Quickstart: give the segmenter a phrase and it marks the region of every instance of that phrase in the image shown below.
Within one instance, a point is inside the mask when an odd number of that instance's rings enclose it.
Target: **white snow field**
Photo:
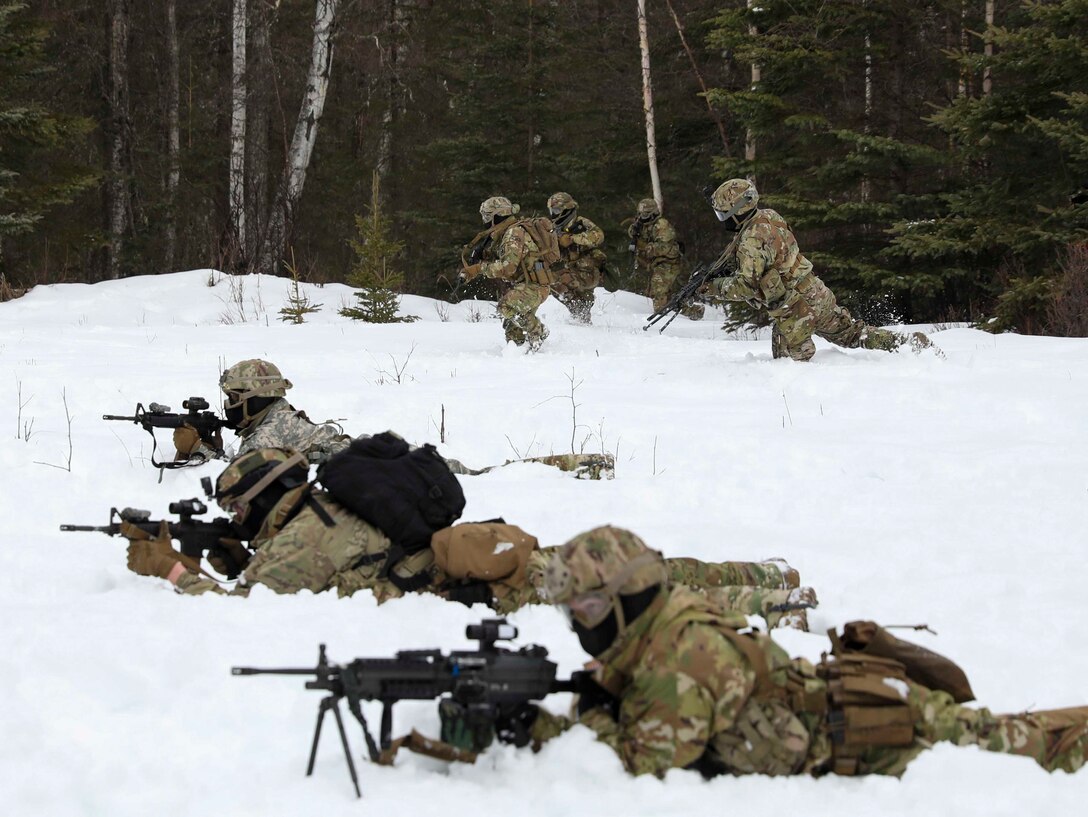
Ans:
[[[303,287],[322,310],[297,326],[278,321],[289,281],[200,270],[87,285],[44,286],[0,307],[0,454],[4,540],[0,555],[0,815],[450,815],[671,815],[675,814],[914,815],[1076,815],[1088,800],[1088,773],[1047,775],[1030,760],[941,745],[916,760],[904,778],[702,778],[678,769],[663,780],[627,777],[612,752],[578,727],[538,753],[497,745],[468,767],[403,753],[392,769],[360,761],[365,747],[356,723],[344,714],[364,793],[357,801],[330,721],[312,779],[303,775],[320,694],[305,689],[301,677],[232,678],[231,665],[312,667],[322,641],[333,660],[389,655],[406,648],[468,649],[463,627],[489,614],[422,595],[377,606],[370,594],[278,596],[260,587],[248,598],[178,597],[166,583],[127,572],[124,540],[93,533],[60,533],[60,523],[106,524],[111,506],[147,508],[160,518],[173,500],[201,496],[199,477],[218,475],[221,463],[159,474],[150,464],[151,440],[139,426],[100,420],[154,400],[174,407],[193,394],[219,405],[220,368],[251,356],[272,359],[295,384],[288,398],[317,421],[336,417],[352,434],[393,429],[414,442],[447,440],[439,450],[476,467],[531,455],[606,450],[618,456],[614,481],[582,482],[544,466],[521,464],[462,480],[468,501],[464,520],[505,517],[553,545],[604,522],[629,527],[663,552],[712,560],[786,557],[821,595],[811,634],[787,632],[780,639],[793,653],[819,657],[828,627],[862,616],[893,625],[927,623],[940,635],[907,635],[960,661],[982,704],[1003,711],[1088,704],[1088,340],[998,335],[957,327],[932,334],[947,357],[839,349],[821,341],[810,364],[771,360],[768,337],[740,338],[722,333],[720,311],[695,324],[679,317],[665,333],[641,331],[648,299],[600,291],[591,327],[576,326],[554,299],[540,309],[552,335],[535,356],[507,347],[489,302],[446,304],[406,295],[402,309],[421,320],[387,327],[352,322],[336,314],[352,295],[344,286]],[[522,643],[544,643],[567,674],[586,659],[559,611],[540,607],[513,615]],[[411,702],[395,709],[395,736],[413,728],[437,736],[436,706]],[[569,696],[552,696],[545,706],[562,711]],[[380,708],[366,708],[375,729]]]

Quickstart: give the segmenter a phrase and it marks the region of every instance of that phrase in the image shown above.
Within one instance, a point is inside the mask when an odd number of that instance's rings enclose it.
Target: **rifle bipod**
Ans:
[[[312,775],[324,717],[330,709],[334,714],[342,746],[357,797],[361,797],[357,774],[338,704],[339,698],[336,694],[331,694],[320,701],[319,709],[306,773],[307,777]]]

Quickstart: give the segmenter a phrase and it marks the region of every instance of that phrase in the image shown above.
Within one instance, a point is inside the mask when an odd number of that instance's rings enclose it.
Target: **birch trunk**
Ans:
[[[246,71],[247,0],[232,0],[232,60],[229,189],[229,213],[233,236],[229,265],[234,271],[245,270],[245,252],[247,247],[245,193],[246,104],[247,100]]]
[[[128,51],[130,12],[128,0],[109,0],[109,67],[108,101],[109,107],[109,179],[106,187],[107,205],[107,226],[109,245],[105,273],[112,279],[120,278],[124,236],[130,212],[128,197],[127,162],[130,128],[128,81]]]
[[[746,130],[745,151],[745,160],[750,163],[755,161],[757,154],[757,142],[755,132],[750,127]],[[751,65],[751,76],[750,91],[757,91],[761,79],[761,68],[756,62]],[[749,27],[749,34],[754,38],[758,33],[758,27],[752,23]],[[747,8],[751,11],[755,5],[755,0],[747,0]],[[748,179],[755,181],[754,174],[750,174]]]
[[[653,194],[660,210],[664,211],[663,199],[657,165],[656,142],[648,37],[645,0],[638,0],[638,20],[641,56],[643,91],[643,103],[646,131],[647,154]]]
[[[984,50],[984,54],[987,59],[983,72],[982,85],[983,96],[990,96],[992,89],[992,81],[991,68],[989,64],[989,60],[993,55],[992,29],[994,24],[995,14],[995,5],[994,0],[986,0],[985,9],[985,20],[986,28]]]
[[[864,62],[865,66],[864,73],[864,133],[868,136],[871,132],[871,123],[873,108],[873,63],[870,34],[866,32],[864,36]],[[871,194],[871,182],[867,174],[861,181],[861,202],[868,202]],[[867,148],[863,148],[863,152],[867,152]]]
[[[177,192],[180,180],[180,127],[179,123],[180,83],[179,76],[180,66],[176,19],[176,0],[166,0],[166,22],[168,83],[167,114],[168,172],[166,188],[167,200],[167,216],[165,228],[165,252],[164,265],[165,271],[173,271],[176,263],[177,212]]]
[[[316,0],[311,59],[303,100],[287,156],[287,163],[270,212],[267,230],[263,240],[259,263],[259,271],[277,275],[284,255],[289,234],[294,225],[297,207],[303,191],[308,166],[311,158],[326,97],[333,55],[332,30],[340,0]]]

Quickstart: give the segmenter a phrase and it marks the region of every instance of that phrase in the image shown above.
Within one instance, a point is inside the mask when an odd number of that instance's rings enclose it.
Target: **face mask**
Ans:
[[[604,653],[614,642],[618,634],[618,624],[613,610],[606,618],[594,627],[590,628],[583,625],[576,619],[572,619],[572,628],[576,634],[583,648],[589,655],[597,657]]]

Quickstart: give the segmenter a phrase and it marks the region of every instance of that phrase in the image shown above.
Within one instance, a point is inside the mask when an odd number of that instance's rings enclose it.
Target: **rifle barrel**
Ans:
[[[247,667],[232,667],[231,671],[232,675],[238,676],[268,674],[299,675],[318,675],[318,670],[315,668],[274,668],[270,669]]]
[[[107,420],[139,422],[140,418],[133,416],[107,415],[102,415],[102,419]]]
[[[60,531],[65,532],[110,532],[110,526],[104,526],[80,525],[62,524],[60,526]]]

